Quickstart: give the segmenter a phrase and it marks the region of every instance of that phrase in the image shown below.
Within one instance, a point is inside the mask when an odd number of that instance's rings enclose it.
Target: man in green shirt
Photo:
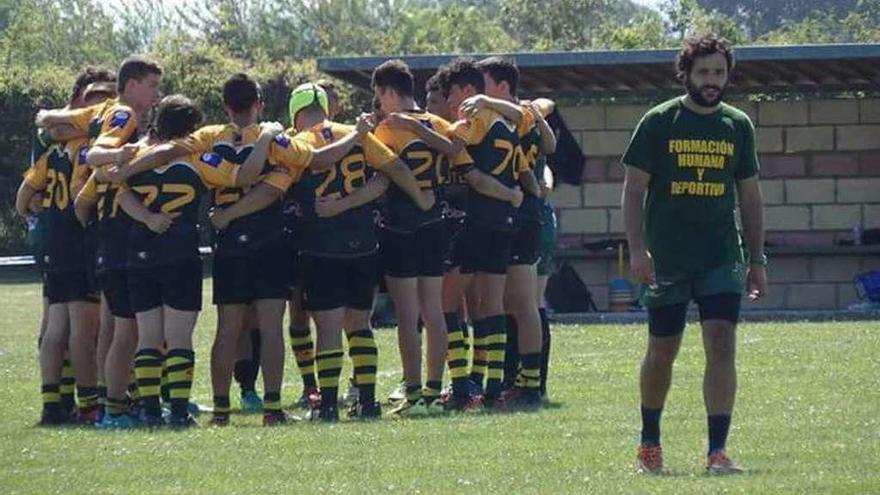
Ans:
[[[678,57],[678,75],[688,93],[649,109],[638,125],[622,161],[626,168],[622,206],[631,255],[631,275],[648,288],[642,297],[649,314],[649,343],[640,378],[643,428],[638,456],[640,472],[661,473],[663,468],[659,421],[671,380],[671,369],[682,340],[688,303],[693,299],[699,308],[707,362],[704,380],[704,399],[708,415],[709,447],[707,469],[710,473],[729,473],[741,471],[724,452],[736,389],[734,356],[736,327],[744,285],[751,300],[758,300],[766,291],[766,257],[763,253],[762,201],[758,180],[758,166],[753,125],[745,113],[722,102],[733,64],[733,51],[727,41],[711,35],[688,40]],[[737,196],[740,204],[743,233],[750,256],[746,264],[735,219]]]

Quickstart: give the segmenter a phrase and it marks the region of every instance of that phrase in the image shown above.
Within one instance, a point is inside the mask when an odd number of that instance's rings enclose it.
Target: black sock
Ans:
[[[546,308],[539,308],[539,313],[541,325],[542,337],[542,344],[540,370],[540,384],[539,389],[542,396],[546,395],[547,381],[551,343],[551,337],[549,321]]]
[[[731,415],[708,415],[709,454],[725,448],[731,421]]]
[[[250,375],[248,376],[250,388],[255,390],[255,385],[259,374],[261,358],[261,334],[259,330],[255,328],[251,333],[252,351],[251,360]]]
[[[662,408],[656,409],[650,409],[643,406],[641,408],[642,423],[641,442],[644,445],[660,445],[660,421],[662,412]]]

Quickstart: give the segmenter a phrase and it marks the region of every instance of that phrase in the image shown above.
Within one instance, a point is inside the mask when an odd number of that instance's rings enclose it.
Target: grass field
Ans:
[[[0,369],[2,373],[0,493],[257,493],[606,493],[880,493],[880,358],[880,322],[815,324],[749,324],[740,328],[738,355],[740,386],[729,451],[749,472],[737,477],[716,478],[704,476],[705,420],[700,389],[703,361],[699,332],[690,326],[676,370],[675,382],[664,416],[663,439],[670,476],[649,478],[632,474],[639,424],[636,373],[647,333],[643,326],[555,326],[550,407],[533,414],[480,414],[432,419],[332,425],[296,424],[285,428],[263,429],[258,416],[233,416],[234,427],[223,429],[204,427],[183,432],[163,431],[102,432],[87,428],[34,429],[40,408],[35,336],[38,322],[39,286],[34,284],[0,285]],[[209,405],[208,353],[215,323],[213,308],[207,307],[198,323],[195,400]],[[399,380],[399,363],[393,331],[379,331],[381,396]],[[285,403],[299,395],[298,377],[285,387]],[[294,377],[294,365],[290,357],[287,376]]]

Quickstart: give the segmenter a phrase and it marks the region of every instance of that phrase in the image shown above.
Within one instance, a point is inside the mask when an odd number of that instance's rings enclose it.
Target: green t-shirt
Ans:
[[[622,160],[625,165],[635,167],[652,175],[645,206],[645,231],[647,247],[654,261],[657,277],[671,281],[723,265],[743,261],[735,218],[736,186],[738,181],[755,176],[759,168],[756,151],[753,124],[744,112],[722,103],[719,110],[710,115],[700,115],[686,108],[679,97],[659,105],[648,111],[638,125]]]

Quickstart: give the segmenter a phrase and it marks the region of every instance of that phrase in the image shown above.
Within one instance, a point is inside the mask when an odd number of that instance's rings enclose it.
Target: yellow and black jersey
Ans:
[[[508,187],[514,187],[517,183],[520,149],[520,142],[517,126],[493,110],[485,108],[478,111],[473,118],[465,122],[455,123],[454,134],[466,143],[466,148],[473,160],[473,166]],[[472,190],[468,199],[466,212],[470,220],[494,229],[509,229],[513,227],[516,210],[510,203],[491,198]],[[466,169],[467,165],[452,167]]]
[[[89,139],[96,139],[101,133],[105,118],[109,116],[111,110],[126,112],[132,114],[130,108],[119,104],[118,99],[108,99],[101,103],[91,106],[75,110],[72,113],[71,125],[80,130],[88,133]],[[130,126],[129,122],[133,119],[128,118],[125,124]],[[135,126],[137,122],[135,118],[133,121]],[[120,118],[124,115],[125,114],[120,114]]]
[[[406,129],[380,125],[375,131],[376,137],[393,151],[411,170],[421,190],[433,190],[439,197],[439,190],[446,180],[445,176],[449,170],[444,168],[448,162],[444,154],[430,147],[415,133]],[[429,211],[425,212],[418,208],[409,196],[393,183],[387,193],[383,217],[390,228],[402,232],[412,232],[422,225],[442,220],[442,211],[439,202]],[[433,114],[416,110],[406,112],[412,117],[416,119],[423,125],[445,136],[449,135],[450,125],[447,121]],[[455,166],[469,165],[473,162],[466,150],[462,150],[452,161]]]
[[[240,167],[214,153],[202,153],[174,160],[167,164],[134,176],[121,186],[122,190],[130,189],[140,198],[144,206],[154,213],[164,213],[175,218],[171,227],[160,235],[149,230],[146,225],[135,222],[129,233],[127,264],[129,268],[166,264],[198,256],[198,214],[199,202],[203,194],[212,189],[234,186]]]
[[[84,164],[84,156],[88,149],[88,140],[84,138],[61,143],[51,144],[26,173],[24,179],[28,186],[43,193],[43,206],[44,212],[41,218],[45,235],[39,261],[41,267],[48,271],[81,270],[86,262],[85,239],[85,231],[75,217],[73,203],[77,193],[84,186],[90,171]]]
[[[127,240],[131,219],[119,209],[117,194],[119,185],[105,183],[95,183],[87,193],[96,195],[98,205],[97,246],[96,266],[98,271],[113,269],[121,269],[125,267],[125,244]],[[78,126],[84,125],[97,126],[100,122],[100,129],[96,138],[92,141],[91,145],[107,148],[118,148],[126,144],[138,142],[138,118],[130,107],[116,100],[109,100],[101,104],[86,109]],[[91,114],[90,120],[85,118]],[[90,183],[95,180],[90,177]]]
[[[264,209],[233,221],[217,237],[217,250],[222,254],[242,253],[278,239],[283,235],[282,204],[280,200]],[[202,127],[192,134],[188,142],[194,153],[215,153],[227,161],[239,165],[246,161],[259,137],[261,129],[258,124],[241,127],[231,123]],[[300,141],[295,141],[284,135],[279,135],[269,147],[266,163],[261,174],[259,181],[286,192],[293,182],[299,178],[312,160],[312,147]],[[221,187],[214,190],[213,201],[215,206],[225,208],[239,200],[251,189],[238,187]]]
[[[292,205],[287,211],[296,211],[300,219],[296,228],[300,238],[297,242],[303,252],[325,256],[350,257],[376,252],[377,244],[371,204],[349,210],[332,218],[317,218],[314,206],[316,199],[345,197],[364,185],[373,174],[386,168],[396,160],[397,156],[372,133],[369,133],[329,170],[320,172],[308,168],[291,191],[288,198]],[[317,149],[330,144],[355,131],[353,126],[326,121],[296,135],[292,140],[300,140]]]
[[[540,155],[541,136],[535,118],[529,110],[523,106],[524,116],[517,128],[517,132],[520,139],[520,151],[518,159],[518,166],[517,175],[530,171],[534,172]],[[543,218],[543,200],[524,191],[524,198],[518,212],[519,218],[525,220],[541,222]]]
[[[91,174],[79,194],[84,199],[97,204],[97,220],[96,224],[97,244],[96,267],[99,272],[106,270],[126,268],[125,252],[131,220],[120,207],[118,195],[120,189],[119,185],[106,182],[97,182],[94,174]],[[141,156],[148,148],[143,145],[135,156]]]

